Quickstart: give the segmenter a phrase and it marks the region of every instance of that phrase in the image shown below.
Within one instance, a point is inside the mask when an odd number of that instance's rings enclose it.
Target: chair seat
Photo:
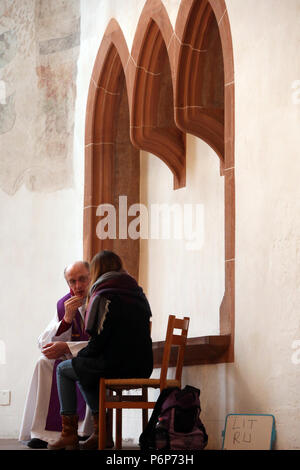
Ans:
[[[105,449],[106,441],[106,410],[110,411],[115,409],[116,413],[116,449],[122,449],[122,409],[142,409],[143,429],[145,429],[148,421],[148,410],[155,408],[156,402],[148,401],[148,389],[150,388],[163,390],[165,388],[176,387],[181,388],[181,379],[184,356],[185,349],[189,324],[189,318],[180,319],[175,317],[175,315],[170,315],[169,317],[161,369],[160,378],[114,378],[101,378],[99,386],[99,450]],[[167,374],[172,346],[177,347],[177,360],[175,374],[175,379],[167,379]],[[131,393],[122,393],[131,390],[135,391],[141,390],[140,394]],[[181,330],[181,335],[174,334],[174,330]]]
[[[133,390],[145,387],[150,388],[160,388],[161,383],[160,379],[152,379],[134,378],[129,379],[105,379],[106,388],[113,391],[128,390]],[[180,380],[170,380],[172,379],[166,381],[166,387],[180,387],[181,385]]]

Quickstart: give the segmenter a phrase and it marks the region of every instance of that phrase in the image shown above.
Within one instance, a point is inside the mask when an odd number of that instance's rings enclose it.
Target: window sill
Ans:
[[[219,335],[215,336],[209,336],[188,338],[185,353],[184,366],[207,364],[213,364],[231,362],[230,353],[231,335]],[[164,347],[164,341],[159,341],[157,342],[153,342],[153,350],[154,368],[161,367]],[[171,351],[170,364],[171,368],[176,366],[176,350],[174,346]]]

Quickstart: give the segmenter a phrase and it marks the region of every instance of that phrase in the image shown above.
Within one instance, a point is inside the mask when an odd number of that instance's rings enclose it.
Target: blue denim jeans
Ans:
[[[78,381],[77,375],[72,365],[72,359],[66,360],[60,363],[57,368],[57,382],[58,394],[60,402],[60,415],[77,415],[77,407],[76,384],[77,383],[84,399],[94,415],[99,412],[99,398],[98,389],[91,391],[84,390]]]

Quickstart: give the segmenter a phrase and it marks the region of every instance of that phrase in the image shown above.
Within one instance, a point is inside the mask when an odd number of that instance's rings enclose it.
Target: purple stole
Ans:
[[[60,411],[60,406],[57,388],[56,371],[58,364],[63,361],[59,359],[54,362],[51,391],[47,419],[45,429],[51,431],[62,431],[62,425]],[[89,337],[82,326],[81,316],[78,309],[72,324],[72,330],[71,341],[88,341]],[[77,403],[77,413],[79,416],[79,421],[84,420],[86,409],[86,405],[79,388],[76,383]],[[69,293],[57,302],[57,310],[59,321],[62,321],[65,311],[64,302],[70,298],[71,294]]]

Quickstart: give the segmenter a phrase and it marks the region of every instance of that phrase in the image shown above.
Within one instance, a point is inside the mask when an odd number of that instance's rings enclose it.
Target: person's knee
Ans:
[[[45,370],[48,369],[52,371],[53,367],[54,360],[51,360],[47,358],[43,355],[41,355],[38,359],[36,365],[37,368],[41,370]]]
[[[57,376],[61,377],[62,376],[72,377],[73,371],[71,360],[65,360],[58,364],[57,369]]]
[[[63,375],[64,370],[64,366],[63,362],[62,362],[58,364],[57,367],[56,371],[57,375],[61,376],[62,375]]]

